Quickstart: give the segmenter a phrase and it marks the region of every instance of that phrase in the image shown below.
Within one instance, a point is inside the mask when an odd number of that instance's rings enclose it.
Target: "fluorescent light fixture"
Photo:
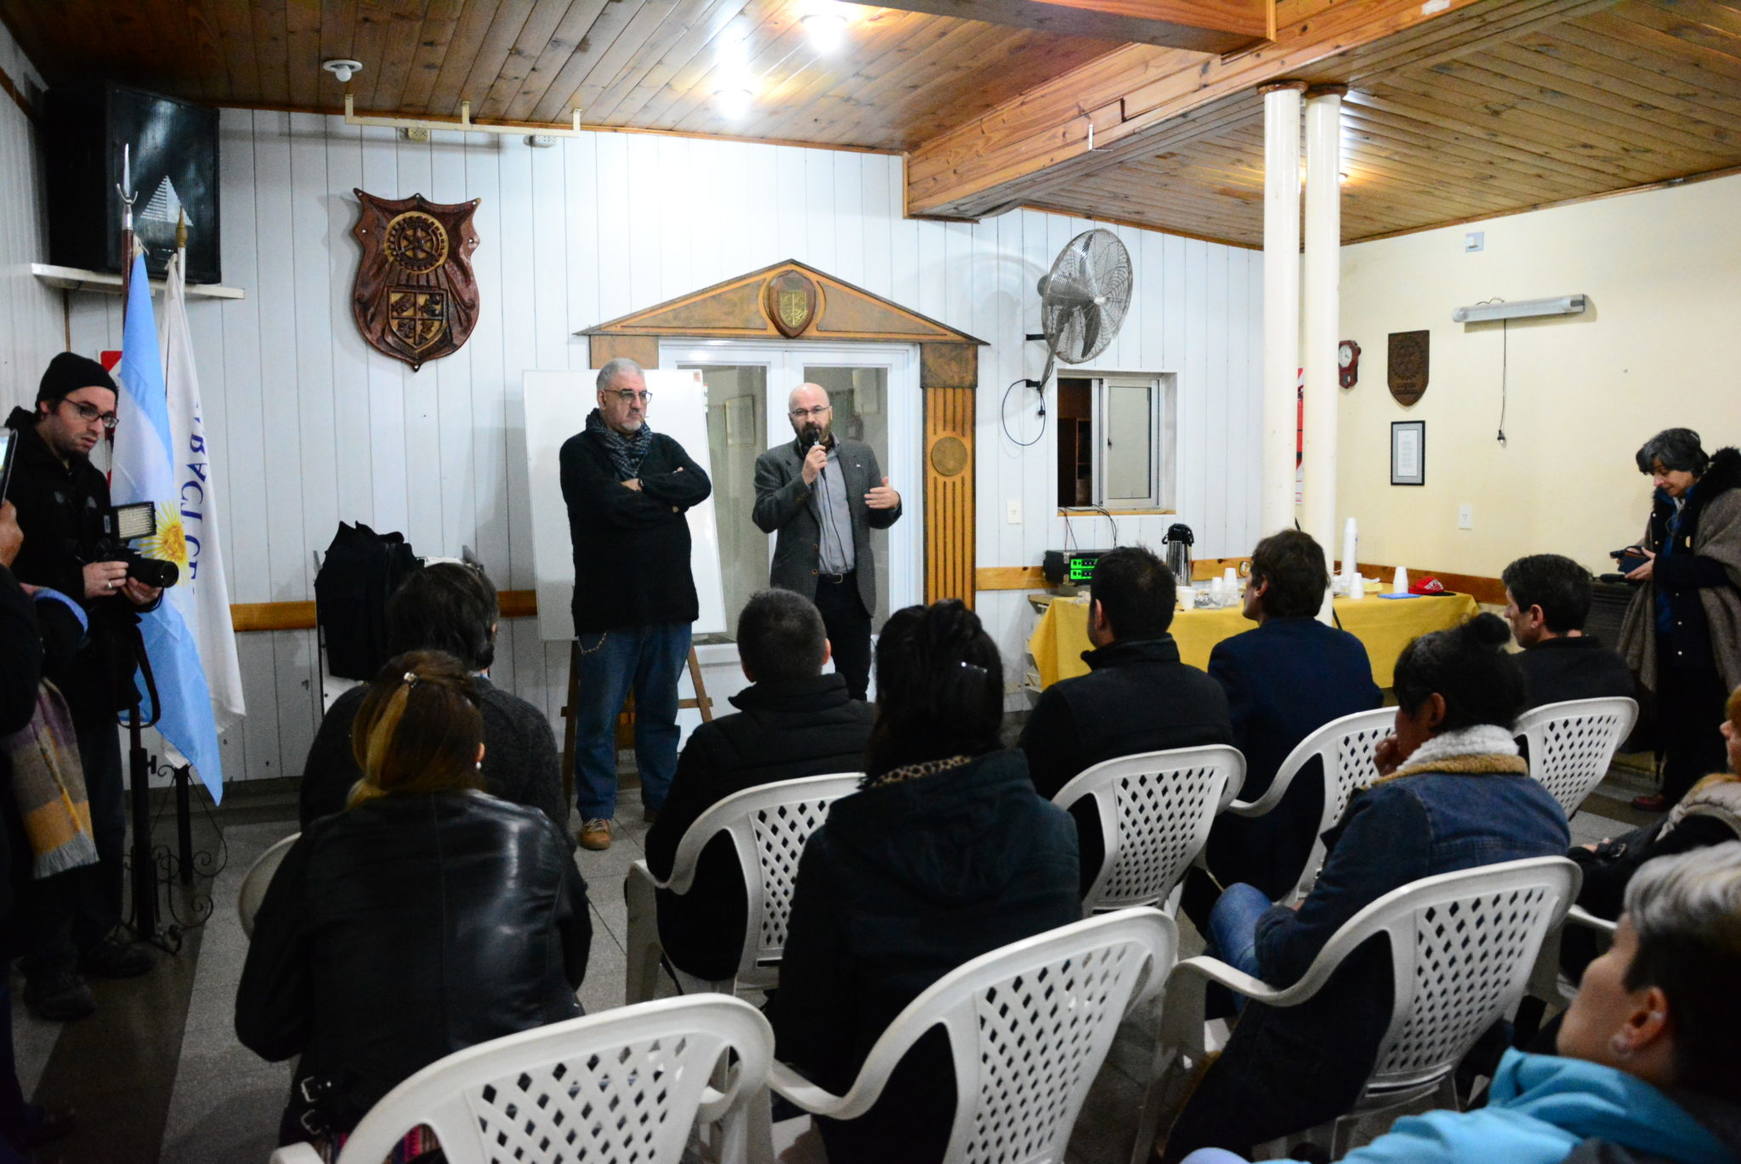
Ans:
[[[754,98],[748,87],[729,87],[716,91],[713,95],[720,113],[726,119],[734,122],[743,120],[749,114]]]
[[[1461,323],[1468,323],[1583,313],[1587,306],[1587,296],[1580,293],[1559,297],[1509,302],[1496,302],[1456,308],[1453,312],[1453,321]]]

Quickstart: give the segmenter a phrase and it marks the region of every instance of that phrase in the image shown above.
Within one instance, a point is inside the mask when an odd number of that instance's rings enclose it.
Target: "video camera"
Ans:
[[[179,579],[179,567],[173,562],[144,556],[129,543],[156,536],[156,506],[148,501],[112,507],[105,516],[105,535],[96,548],[94,561],[125,561],[128,566],[127,577],[151,588],[165,589],[176,585]]]

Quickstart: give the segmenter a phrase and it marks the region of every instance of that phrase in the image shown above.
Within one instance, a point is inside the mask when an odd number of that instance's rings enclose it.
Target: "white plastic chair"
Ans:
[[[734,994],[741,988],[768,989],[777,984],[799,859],[808,837],[825,819],[831,802],[857,791],[863,774],[847,773],[802,778],[759,786],[728,796],[700,815],[679,840],[669,880],[661,883],[652,875],[644,860],[634,862],[627,876],[628,934],[626,1001],[633,1003],[654,997],[660,956],[655,890],[668,889],[679,895],[689,892],[702,851],[717,834],[729,835],[742,871],[748,907],[739,963],[733,979],[708,982],[673,967],[684,994],[706,991]]]
[[[1568,1005],[1577,992],[1577,988],[1561,972],[1562,939],[1567,926],[1576,925],[1593,931],[1600,936],[1597,943],[1602,949],[1611,944],[1618,923],[1601,918],[1574,904],[1570,907],[1562,924],[1549,933],[1544,941],[1531,974],[1527,994],[1545,1004],[1548,1013]]]
[[[1209,979],[1271,1007],[1291,1007],[1313,998],[1352,952],[1377,934],[1388,937],[1393,989],[1391,1022],[1378,1049],[1372,1074],[1352,1110],[1327,1124],[1285,1136],[1289,1144],[1303,1137],[1328,1147],[1334,1159],[1347,1151],[1346,1135],[1354,1118],[1409,1103],[1438,1091],[1441,1106],[1456,1107],[1452,1084],[1455,1068],[1481,1035],[1521,999],[1546,936],[1567,913],[1581,881],[1581,870],[1566,858],[1548,857],[1507,862],[1428,877],[1388,892],[1359,911],[1334,933],[1296,984],[1280,990],[1215,958],[1200,956],[1179,963],[1170,979],[1162,1009],[1162,1047],[1156,1061],[1156,1078],[1179,1053],[1199,1063],[1210,1048],[1204,1018],[1204,986]]]
[[[1092,766],[1072,779],[1052,799],[1066,809],[1085,797],[1093,798],[1106,848],[1096,879],[1084,898],[1084,914],[1139,905],[1157,906],[1174,913],[1181,880],[1206,843],[1216,815],[1235,797],[1244,779],[1245,759],[1238,749],[1225,744],[1145,753],[1112,759]]]
[[[696,1122],[719,1125],[717,1152],[721,1164],[770,1160],[766,1081],[773,1050],[773,1033],[759,1011],[739,999],[706,996],[667,999],[558,1023],[496,1039],[446,1056],[398,1084],[363,1117],[337,1158],[338,1164],[380,1164],[403,1136],[420,1124],[432,1128],[450,1164],[571,1160],[656,1164],[679,1161]],[[271,1164],[318,1164],[320,1157],[308,1143],[277,1149]],[[709,1081],[724,1065],[722,1090]]]
[[[300,837],[300,833],[295,833],[276,842],[257,858],[244,875],[238,894],[237,906],[240,922],[245,936],[251,938],[254,926],[254,919],[264,899],[271,881],[287,852]]]
[[[945,1158],[953,1164],[995,1161],[1004,1164],[1063,1160],[1071,1130],[1126,1011],[1155,995],[1177,955],[1177,931],[1172,919],[1151,908],[1132,908],[1079,921],[980,955],[938,980],[907,1005],[877,1040],[846,1095],[834,1096],[777,1061],[769,1076],[774,1090],[807,1112],[843,1121],[861,1116],[879,1099],[893,1069],[919,1038],[938,1025],[948,1032],[956,1087],[955,1111]]]
[[[1628,697],[1605,697],[1547,704],[1528,710],[1515,721],[1514,734],[1526,740],[1530,775],[1543,784],[1560,804],[1569,820],[1585,799],[1604,779],[1617,749],[1629,734],[1638,715],[1638,704]]]
[[[1379,742],[1392,732],[1396,711],[1395,707],[1358,712],[1331,721],[1302,739],[1285,758],[1268,788],[1256,801],[1233,800],[1226,811],[1245,817],[1265,816],[1278,805],[1303,767],[1316,756],[1322,760],[1323,783],[1322,812],[1313,833],[1313,845],[1286,903],[1302,900],[1315,878],[1326,852],[1322,834],[1340,820],[1355,792],[1372,784],[1380,776],[1372,758]]]

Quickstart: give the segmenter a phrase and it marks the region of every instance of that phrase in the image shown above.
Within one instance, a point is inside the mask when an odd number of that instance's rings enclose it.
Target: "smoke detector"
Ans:
[[[339,83],[347,84],[356,73],[362,70],[363,66],[361,62],[353,59],[334,59],[323,62],[321,67],[335,76]]]

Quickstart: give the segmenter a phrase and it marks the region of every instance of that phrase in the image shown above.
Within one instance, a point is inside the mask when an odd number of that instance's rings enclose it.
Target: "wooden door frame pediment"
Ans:
[[[575,333],[588,338],[591,367],[624,356],[645,368],[659,367],[659,340],[673,338],[733,339],[783,343],[900,342],[920,345],[920,387],[924,395],[923,518],[925,601],[954,597],[973,606],[975,569],[974,426],[979,348],[986,342],[791,258]]]

